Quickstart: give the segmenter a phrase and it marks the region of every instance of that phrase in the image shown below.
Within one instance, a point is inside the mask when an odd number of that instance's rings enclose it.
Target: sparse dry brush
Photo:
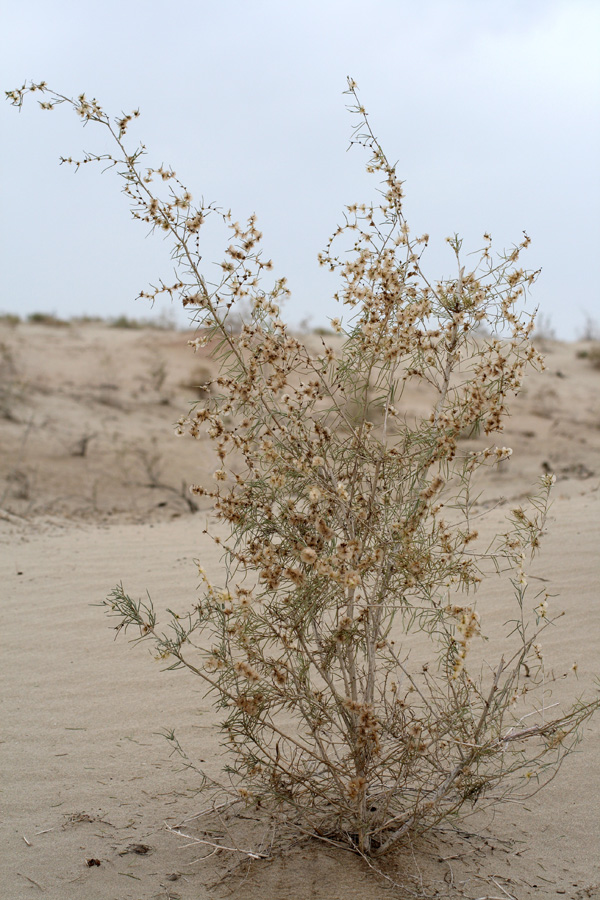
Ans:
[[[338,299],[346,317],[330,322],[340,337],[314,354],[288,330],[279,308],[289,293],[284,279],[264,286],[272,263],[263,258],[255,216],[243,225],[213,206],[196,205],[171,168],[144,168],[145,147],[127,150],[124,137],[135,112],[112,121],[95,101],[56,94],[43,85],[28,85],[8,96],[19,107],[29,92],[40,93],[44,109],[67,102],[84,121],[104,125],[115,139],[116,154],[84,157],[117,168],[134,217],[171,239],[178,280],[145,293],[150,299],[163,292],[181,298],[199,326],[195,346],[208,346],[220,366],[218,377],[179,426],[180,433],[209,437],[215,452],[214,482],[191,489],[213,501],[215,540],[223,552],[222,579],[213,584],[200,566],[200,596],[161,631],[151,603],[134,600],[119,586],[105,603],[121,629],[136,628],[140,640],[152,641],[169,668],[186,667],[205,683],[223,713],[222,734],[228,757],[227,788],[232,795],[278,813],[292,827],[372,856],[386,852],[408,833],[426,829],[451,815],[462,816],[476,799],[495,801],[530,793],[551,778],[599,702],[579,703],[561,711],[546,708],[552,675],[545,669],[540,634],[554,621],[546,593],[531,596],[524,567],[540,545],[553,476],[544,476],[528,507],[513,509],[491,542],[477,535],[473,478],[481,467],[497,465],[512,452],[491,443],[528,369],[543,365],[530,340],[534,317],[518,311],[535,275],[520,266],[529,237],[505,253],[493,254],[489,235],[467,267],[458,236],[448,240],[456,258],[454,277],[435,283],[427,279],[421,261],[429,236],[412,237],[402,207],[403,187],[372,131],[353,82],[349,81],[350,108],[357,121],[352,141],[369,152],[368,170],[381,181],[380,203],[349,205],[319,261],[339,277]],[[508,572],[505,636],[495,659],[483,647],[486,624],[475,607],[480,584]],[[201,266],[200,235],[208,220],[220,220],[232,233],[217,282],[210,282]],[[409,382],[424,383],[436,394],[429,416],[414,420],[403,414],[403,391]],[[477,429],[491,438],[488,448],[467,450],[458,438]],[[228,327],[240,310],[248,310],[242,328]]]
[[[24,391],[23,382],[19,375],[16,362],[10,346],[0,340],[0,417],[10,421],[16,421],[16,409],[23,406],[24,399]]]

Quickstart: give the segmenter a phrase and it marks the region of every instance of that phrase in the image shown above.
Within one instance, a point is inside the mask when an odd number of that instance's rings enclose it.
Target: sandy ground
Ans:
[[[216,776],[222,763],[217,714],[194,679],[184,673],[164,673],[145,647],[129,647],[97,605],[119,580],[136,596],[148,590],[159,607],[184,608],[195,596],[197,557],[217,576],[219,557],[203,535],[205,511],[192,512],[181,484],[200,480],[211,470],[211,462],[194,441],[173,437],[173,424],[196,396],[193,385],[208,362],[193,355],[182,333],[112,329],[90,324],[56,328],[32,326],[1,327],[0,508],[0,558],[2,666],[2,777],[1,896],[125,900],[201,900],[228,896],[272,900],[347,900],[391,898],[600,898],[600,716],[586,727],[585,739],[550,785],[524,805],[511,804],[468,818],[462,834],[445,831],[406,847],[384,862],[386,876],[405,885],[401,890],[348,853],[310,843],[298,844],[285,854],[254,862],[237,853],[218,853],[170,831],[168,825],[207,840],[195,817],[203,808],[199,775],[184,767],[161,732],[172,727],[193,758]],[[551,468],[558,476],[547,538],[532,574],[550,586],[566,615],[544,644],[556,672],[567,671],[577,659],[579,678],[560,681],[558,693],[595,696],[600,668],[600,373],[589,364],[588,345],[550,344],[547,348],[547,373],[531,378],[501,441],[515,449],[508,468],[484,484],[491,519],[502,517],[507,501],[523,495],[538,475]],[[235,835],[236,824],[225,820],[212,823],[212,835],[220,841],[243,840],[247,848],[269,847],[269,823],[249,819]],[[488,599],[500,617],[502,597],[493,590]]]

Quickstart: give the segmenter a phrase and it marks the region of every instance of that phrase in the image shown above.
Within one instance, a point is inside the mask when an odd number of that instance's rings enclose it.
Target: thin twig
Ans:
[[[504,889],[502,885],[493,877],[491,877],[491,881],[505,894],[505,896],[509,898],[509,900],[518,900],[514,896]]]
[[[24,873],[17,872],[17,874],[25,879],[37,887],[44,893],[46,889],[42,886],[36,881],[28,876],[23,874]]]
[[[191,844],[200,844],[209,846],[215,849],[215,851],[224,851],[240,853],[252,859],[270,859],[271,857],[265,854],[247,850],[237,847],[231,847],[195,837],[185,833],[179,829],[171,826],[165,822],[165,826],[168,831],[175,833],[190,840]]]

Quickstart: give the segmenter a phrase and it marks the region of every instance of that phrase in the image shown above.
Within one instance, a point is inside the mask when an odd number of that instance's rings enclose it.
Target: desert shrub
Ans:
[[[37,312],[33,312],[27,316],[27,321],[32,324],[36,324],[53,327],[69,327],[70,323],[67,321],[60,318],[53,313]]]
[[[6,313],[0,313],[0,324],[6,325],[12,328],[16,327],[21,321],[20,316],[16,314]]]
[[[547,347],[548,343],[555,342],[557,339],[555,330],[550,317],[540,312],[535,319],[533,336],[535,341],[542,346]]]
[[[207,363],[197,363],[193,368],[189,375],[181,380],[179,384],[181,388],[191,392],[197,397],[201,399],[205,397],[210,393],[212,388],[213,374],[210,367]]]
[[[80,316],[76,316],[71,318],[72,324],[79,325],[91,325],[102,324],[106,321],[100,316],[90,315],[84,315]]]
[[[454,275],[443,281],[428,280],[421,261],[429,236],[412,237],[403,212],[403,185],[379,144],[350,81],[349,92],[358,124],[352,141],[369,152],[368,170],[380,179],[380,204],[350,204],[319,260],[339,278],[338,299],[347,316],[330,320],[340,337],[339,351],[325,341],[315,354],[289,332],[279,309],[289,292],[284,279],[265,284],[272,263],[263,258],[255,215],[243,225],[213,207],[197,205],[171,169],[142,167],[144,148],[125,149],[125,134],[135,112],[112,121],[95,101],[68,98],[38,84],[9,94],[18,107],[28,91],[41,92],[45,109],[67,102],[82,119],[106,126],[116,141],[115,156],[85,156],[118,167],[134,217],[171,238],[178,280],[143,295],[175,294],[194,312],[199,329],[196,347],[207,346],[221,367],[212,387],[177,427],[195,438],[207,436],[216,451],[212,483],[191,488],[213,502],[215,541],[223,553],[222,577],[214,584],[200,565],[201,589],[187,612],[178,611],[162,631],[151,601],[134,599],[119,585],[105,603],[119,630],[135,629],[136,640],[153,642],[169,668],[185,667],[203,682],[223,712],[222,735],[228,754],[228,791],[254,805],[276,810],[296,829],[369,855],[383,854],[405,836],[466,812],[475,800],[497,800],[539,789],[578,740],[579,727],[598,705],[597,701],[549,712],[544,695],[553,676],[544,663],[540,634],[555,621],[547,593],[530,594],[525,567],[541,541],[553,475],[544,475],[528,507],[514,507],[493,539],[479,537],[474,517],[474,475],[510,457],[510,449],[492,443],[528,369],[543,363],[530,341],[534,318],[518,310],[536,275],[520,266],[529,237],[507,251],[493,254],[489,235],[467,268],[458,236],[448,239],[456,261]],[[477,589],[500,571],[509,579],[504,634],[495,657],[483,645],[486,621],[477,610]],[[232,232],[216,284],[202,272],[198,235],[209,219],[223,222]],[[428,415],[410,418],[402,412],[403,393],[408,384],[423,385],[433,398]],[[459,438],[477,426],[490,444],[476,451],[461,446]],[[237,310],[248,310],[240,328]]]
[[[589,348],[577,351],[577,358],[587,359],[593,369],[600,370],[600,343],[594,342]]]
[[[582,341],[587,341],[596,342],[600,341],[600,326],[597,320],[587,311],[584,315],[584,324],[577,338]]]
[[[5,343],[0,340],[0,418],[12,421],[18,421],[18,411],[23,407],[25,391],[25,385],[20,373],[12,349]]]
[[[156,357],[151,352],[149,360],[148,380],[153,391],[159,394],[161,394],[168,376],[168,367],[164,358]]]
[[[132,318],[125,315],[121,315],[111,320],[109,324],[114,328],[132,330],[146,329],[161,330],[174,330],[178,327],[175,318],[167,312],[163,312],[153,319],[146,319]]]
[[[590,349],[588,354],[588,358],[593,368],[600,371],[600,345],[597,344]]]
[[[143,323],[136,319],[130,318],[124,315],[121,315],[110,321],[110,326],[114,328],[123,329],[139,329],[143,327]]]

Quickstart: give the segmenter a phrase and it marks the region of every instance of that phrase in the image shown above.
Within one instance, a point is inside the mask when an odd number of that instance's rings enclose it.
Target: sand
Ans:
[[[388,878],[405,885],[397,888],[349,853],[307,841],[267,860],[252,861],[240,853],[216,853],[169,830],[182,823],[182,832],[208,839],[193,817],[203,809],[199,775],[184,767],[161,732],[173,728],[190,754],[216,776],[222,761],[217,715],[196,679],[182,672],[166,672],[145,646],[129,646],[98,606],[118,581],[138,597],[148,590],[159,607],[184,608],[196,596],[196,559],[218,574],[219,556],[204,534],[206,511],[192,512],[181,485],[207,477],[212,462],[192,439],[174,437],[173,425],[195,398],[196,367],[210,365],[187,347],[188,334],[158,330],[112,329],[97,323],[57,328],[29,325],[1,326],[3,414],[0,420],[0,574],[2,614],[2,775],[1,896],[133,900],[237,897],[279,900],[435,897],[460,898],[600,898],[600,716],[588,723],[582,743],[549,786],[524,805],[510,804],[469,817],[462,835],[442,831],[399,850],[382,865]],[[578,662],[578,681],[569,675],[556,691],[597,697],[600,668],[600,374],[585,357],[589,344],[547,344],[547,372],[530,379],[501,440],[515,450],[510,463],[484,485],[491,518],[501,516],[507,503],[524,495],[538,476],[550,468],[558,474],[548,532],[532,574],[550,587],[566,616],[544,643],[557,673]],[[269,845],[267,826],[249,819],[240,833],[250,849]],[[213,822],[213,836],[226,843],[236,825]]]

